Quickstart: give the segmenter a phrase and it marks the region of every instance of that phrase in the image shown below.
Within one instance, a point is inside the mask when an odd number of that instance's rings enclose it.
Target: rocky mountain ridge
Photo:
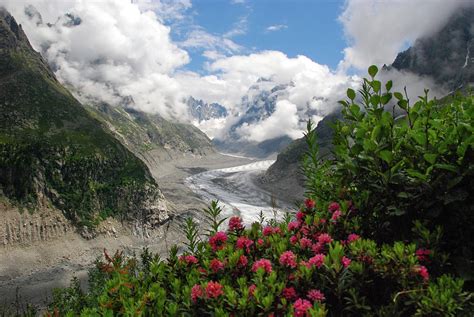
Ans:
[[[34,51],[21,27],[7,11],[0,7],[0,120],[2,124],[0,128],[0,186],[2,199],[13,205],[34,212],[46,208],[60,210],[69,221],[82,228],[95,226],[105,217],[115,217],[123,221],[139,222],[141,226],[156,226],[168,219],[166,201],[146,165],[115,139],[58,81],[39,53]]]

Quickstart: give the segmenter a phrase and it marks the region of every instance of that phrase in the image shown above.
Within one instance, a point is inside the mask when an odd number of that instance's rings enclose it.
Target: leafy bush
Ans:
[[[474,308],[473,294],[465,291],[464,280],[446,274],[451,258],[445,254],[447,246],[461,247],[470,245],[473,241],[455,240],[457,234],[447,231],[457,224],[462,234],[473,233],[468,224],[461,223],[471,218],[468,193],[472,179],[472,96],[440,105],[424,97],[412,106],[400,93],[391,93],[391,81],[385,85],[386,92],[381,93],[381,83],[374,79],[377,69],[372,66],[369,70],[372,80],[365,80],[360,93],[364,110],[356,103],[356,94],[350,88],[347,93],[350,100],[343,103],[344,120],[336,125],[334,161],[319,161],[312,123],[308,124],[307,142],[310,150],[305,163],[308,197],[294,217],[287,213],[283,221],[262,218],[246,229],[238,217],[230,218],[226,232],[222,231],[223,220],[217,201],[205,210],[210,227],[204,236],[191,218],[186,221],[184,229],[187,240],[184,253],[178,255],[178,247],[174,247],[165,261],[145,250],[140,260],[117,253],[111,257],[105,252],[105,258],[90,274],[91,292],[83,293],[76,283],[69,289],[57,291],[50,309],[51,314],[93,316],[152,316],[413,316],[470,316]],[[404,113],[399,115],[391,101],[393,96]],[[384,109],[392,105],[391,113]]]
[[[173,249],[165,262],[145,252],[140,263],[135,257],[127,258],[117,252],[112,258],[105,253],[105,261],[97,264],[94,291],[94,296],[84,295],[75,284],[71,289],[58,292],[51,307],[51,313],[88,316],[96,315],[163,316],[187,315],[198,316],[291,316],[390,315],[398,316],[416,314],[432,316],[436,313],[453,312],[466,314],[471,298],[462,291],[462,280],[444,276],[431,283],[425,259],[418,257],[415,244],[398,243],[381,245],[355,234],[353,220],[356,215],[355,210],[351,205],[343,202],[329,204],[322,201],[317,204],[309,198],[293,220],[288,214],[283,222],[277,223],[272,219],[266,223],[254,223],[249,229],[243,228],[240,218],[232,217],[227,232],[211,230],[208,239],[200,241],[197,234],[189,234],[197,229],[189,219],[186,231],[189,239],[187,251],[178,256],[177,248]],[[213,221],[220,219],[218,206],[214,204],[208,211],[213,208]]]
[[[412,229],[415,221],[419,221],[431,231],[440,226],[444,235],[440,249],[451,254],[451,262],[457,263],[458,272],[466,278],[472,278],[474,240],[465,238],[473,235],[474,209],[472,190],[474,186],[473,171],[474,153],[473,149],[474,99],[473,95],[449,97],[442,101],[428,99],[428,91],[412,105],[406,93],[392,92],[392,82],[388,81],[384,86],[376,78],[378,68],[372,65],[369,69],[370,79],[365,79],[358,95],[351,89],[347,90],[348,101],[341,101],[343,119],[335,125],[333,160],[322,162],[318,160],[314,131],[309,124],[307,140],[311,150],[304,166],[308,177],[307,188],[310,197],[352,200],[359,210],[361,231],[367,236],[382,242],[415,239]]]

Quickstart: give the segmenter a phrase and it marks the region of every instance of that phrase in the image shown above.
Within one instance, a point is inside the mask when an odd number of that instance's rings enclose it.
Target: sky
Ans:
[[[318,121],[336,108],[337,101],[344,98],[347,87],[357,88],[368,66],[392,63],[398,52],[405,49],[419,37],[430,35],[442,27],[456,10],[473,3],[468,0],[197,0],[0,0],[0,4],[6,7],[22,25],[34,48],[39,51],[52,67],[57,77],[84,103],[103,101],[119,106],[128,96],[133,98],[135,108],[146,112],[157,113],[171,120],[194,123],[211,137],[224,138],[231,127],[246,110],[243,98],[251,98],[259,91],[269,91],[277,85],[288,85],[277,95],[276,110],[270,117],[241,127],[236,131],[242,139],[259,142],[286,135],[295,138],[302,136],[308,118]],[[197,122],[190,117],[186,102],[191,96],[209,103],[216,102],[224,106],[230,115],[226,118]],[[425,87],[437,90],[429,79],[394,72],[395,88],[409,84],[413,95],[419,95]]]

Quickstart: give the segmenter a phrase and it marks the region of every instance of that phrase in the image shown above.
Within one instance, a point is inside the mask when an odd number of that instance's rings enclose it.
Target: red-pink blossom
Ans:
[[[329,204],[328,209],[331,212],[335,212],[336,210],[340,210],[340,206],[337,202],[333,202]]]
[[[425,262],[429,260],[429,255],[431,254],[431,250],[425,249],[417,249],[415,253],[419,261],[425,261]]]
[[[315,202],[314,200],[310,199],[306,199],[305,201],[305,205],[307,209],[312,209],[314,208],[316,203]]]
[[[352,233],[353,234],[349,234],[347,240],[348,243],[350,243],[359,239],[360,237],[359,235]]]
[[[300,244],[301,248],[305,249],[313,247],[312,246],[312,241],[309,239],[305,237],[304,237],[300,239]]]
[[[325,255],[323,254],[316,254],[316,255],[309,259],[308,262],[308,263],[317,267],[318,268],[320,268],[324,263],[325,259]]]
[[[322,244],[318,242],[318,243],[313,244],[311,248],[312,248],[312,251],[316,254],[320,253],[322,251],[323,247],[323,245]]]
[[[273,234],[274,230],[273,232],[273,227],[269,226],[266,226],[263,230],[262,232],[264,236],[268,236]]]
[[[192,287],[191,292],[191,300],[195,303],[198,299],[203,297],[203,291],[201,285],[197,284],[196,284]]]
[[[217,259],[212,259],[210,263],[210,267],[213,272],[216,273],[224,269],[224,263]]]
[[[428,269],[424,266],[420,265],[415,267],[415,272],[416,272],[425,280],[423,281],[428,281],[429,279],[429,274]]]
[[[248,264],[248,260],[246,256],[245,255],[241,255],[239,258],[237,265],[243,267],[244,267]]]
[[[294,316],[297,317],[304,317],[309,316],[308,314],[308,310],[312,308],[313,306],[308,300],[302,299],[300,298],[295,301],[293,305],[294,311]]]
[[[279,259],[280,264],[283,266],[294,268],[297,266],[296,257],[296,255],[291,251],[286,251],[282,253]]]
[[[239,249],[244,249],[248,252],[250,251],[250,247],[252,246],[254,242],[250,239],[244,236],[242,236],[238,238],[236,242],[236,248]]]
[[[298,229],[299,227],[299,223],[297,221],[293,221],[289,223],[288,224],[288,231],[294,231]]]
[[[331,243],[333,241],[330,235],[326,233],[324,233],[320,235],[319,234],[318,241],[321,245],[322,243],[322,245]]]
[[[294,245],[295,244],[298,242],[298,237],[294,235],[292,237],[291,235],[289,242],[290,240],[290,243]]]
[[[256,288],[257,288],[255,284],[251,284],[253,285],[250,285],[248,289],[249,291],[249,295],[252,296],[253,296]]]
[[[198,259],[195,256],[191,255],[183,255],[179,257],[179,261],[184,262],[189,265],[196,264],[198,263]]]
[[[296,290],[292,287],[287,287],[282,290],[282,296],[288,300],[291,300],[297,297],[297,295]]]
[[[235,217],[231,217],[229,220],[228,226],[230,231],[239,231],[244,229],[244,227],[242,223],[242,219],[240,217],[234,216]]]
[[[272,267],[271,262],[267,259],[261,259],[256,261],[255,261],[252,267],[252,271],[255,272],[260,268],[263,268],[265,272],[270,273],[272,272]]]
[[[258,247],[259,246],[263,246],[264,244],[264,240],[260,238],[257,240]]]
[[[340,210],[336,210],[332,215],[331,220],[333,221],[337,221],[340,217],[342,213]]]
[[[223,294],[223,287],[219,282],[215,282],[211,281],[207,283],[206,290],[206,294],[208,298],[216,298]]]
[[[345,256],[343,256],[341,261],[344,267],[347,268],[351,263],[353,261]]]
[[[211,246],[211,248],[215,251],[222,249],[223,249],[227,240],[227,235],[223,232],[217,232],[216,234],[209,239],[209,243]]]
[[[305,217],[305,215],[302,211],[298,211],[296,214],[296,218],[298,221],[299,222],[303,222]]]
[[[308,292],[307,297],[313,301],[314,302],[321,302],[325,300],[325,296],[324,295],[321,291],[316,289],[313,289]]]

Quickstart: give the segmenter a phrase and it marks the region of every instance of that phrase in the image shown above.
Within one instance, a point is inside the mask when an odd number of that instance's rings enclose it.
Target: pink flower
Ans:
[[[305,215],[302,211],[298,211],[296,214],[296,218],[298,221],[299,222],[303,222],[304,220]]]
[[[302,317],[309,316],[307,312],[309,312],[307,311],[313,307],[313,306],[308,300],[302,299],[300,298],[295,301],[293,305],[294,311],[294,316],[297,317]]]
[[[295,289],[292,287],[287,287],[282,290],[282,296],[288,300],[291,300],[297,297],[297,295]]]
[[[242,219],[240,217],[234,216],[235,217],[231,217],[229,220],[228,226],[230,231],[239,231],[244,229],[244,227],[242,223]]]
[[[202,298],[204,294],[203,293],[202,287],[198,284],[196,284],[192,287],[191,292],[191,298],[194,303],[200,298]]]
[[[303,237],[302,239],[301,237],[300,244],[301,248],[305,249],[308,248],[312,247],[312,241],[309,239],[305,237]]]
[[[344,267],[346,268],[350,265],[352,260],[344,256],[343,256],[341,261]]]
[[[223,249],[227,240],[227,235],[223,232],[217,232],[216,234],[209,239],[209,243],[214,251],[220,250]]]
[[[429,255],[431,254],[431,250],[425,249],[417,249],[415,253],[419,261],[429,261]]]
[[[360,237],[359,235],[352,233],[353,234],[349,234],[347,240],[348,243],[350,243],[359,239]]]
[[[305,202],[304,202],[307,209],[313,209],[315,206],[315,201],[311,199],[306,199]]]
[[[320,290],[313,289],[308,292],[307,297],[313,301],[314,302],[321,302],[325,300],[325,296],[324,295]]]
[[[429,274],[428,269],[424,266],[423,266],[420,265],[415,267],[415,272],[416,272],[425,280],[423,281],[428,281],[429,279]]]
[[[216,298],[223,294],[223,287],[219,282],[215,282],[211,281],[207,283],[206,289],[206,293],[208,298]]]
[[[273,228],[270,226],[266,226],[263,230],[262,232],[264,236],[268,236],[272,234],[273,234]]]
[[[312,251],[316,254],[320,253],[322,251],[323,247],[323,245],[322,244],[318,242],[318,243],[313,244],[312,247]]]
[[[216,273],[224,269],[224,263],[217,259],[212,259],[210,263],[210,267],[213,272]]]
[[[258,246],[263,246],[264,244],[264,243],[263,239],[259,238],[257,241]]]
[[[304,235],[308,235],[310,233],[310,229],[309,226],[306,225],[302,226],[301,231],[301,233]]]
[[[272,272],[272,267],[271,262],[267,259],[261,259],[253,263],[252,270],[254,272],[256,272],[258,269],[263,268],[265,272],[270,273]]]
[[[336,202],[332,202],[328,207],[328,211],[333,212],[337,211],[335,210],[340,210],[340,205]]]
[[[286,251],[282,253],[279,259],[280,264],[287,267],[294,268],[297,266],[296,257],[296,255],[291,251]]]
[[[291,235],[289,242],[290,240],[290,243],[294,245],[295,244],[298,242],[298,237],[293,235],[292,237]]]
[[[325,256],[324,254],[316,254],[316,255],[309,259],[308,262],[308,263],[317,267],[318,268],[319,268],[324,264]]]
[[[191,255],[184,255],[179,257],[179,261],[184,262],[189,265],[196,264],[198,263],[198,259],[195,256]]]
[[[321,245],[328,244],[332,242],[332,239],[330,235],[326,233],[324,233],[320,235],[319,234],[318,241]]]
[[[299,227],[299,223],[297,221],[293,221],[289,223],[288,224],[288,231],[294,231],[298,229]]]
[[[336,221],[340,218],[341,214],[342,214],[340,210],[336,210],[336,212],[335,210],[331,218],[332,221]]]
[[[244,236],[242,236],[238,238],[236,242],[236,248],[239,249],[244,249],[244,247],[247,252],[251,251],[250,250],[251,245],[252,246],[254,242],[250,239]]]
[[[246,256],[245,255],[241,255],[239,258],[238,262],[237,263],[238,266],[244,267],[248,264],[248,260]]]
[[[303,266],[308,267],[306,268],[310,268],[313,266],[308,262],[304,261],[300,261],[300,265]]]
[[[249,295],[252,296],[253,296],[256,288],[257,288],[255,284],[251,284],[253,285],[250,285],[248,291],[249,289]]]

